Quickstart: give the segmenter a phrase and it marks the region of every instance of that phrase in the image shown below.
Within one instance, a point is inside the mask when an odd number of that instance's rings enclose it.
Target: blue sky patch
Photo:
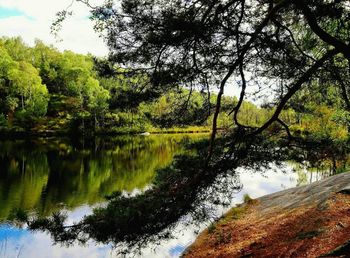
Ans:
[[[0,19],[2,19],[12,17],[24,16],[25,17],[32,20],[33,18],[28,16],[24,13],[16,9],[1,7],[0,8]]]
[[[21,229],[16,228],[8,225],[1,225],[0,228],[0,244],[3,240],[4,241],[11,239],[18,239],[27,235],[29,235],[29,233],[27,230]]]
[[[185,247],[181,245],[178,245],[174,247],[169,250],[170,255],[173,257],[177,257],[181,255],[181,254],[185,249]]]

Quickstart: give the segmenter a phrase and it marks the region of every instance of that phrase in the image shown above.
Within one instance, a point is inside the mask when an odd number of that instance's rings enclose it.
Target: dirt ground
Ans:
[[[188,258],[201,257],[269,257],[273,258],[278,257],[350,257],[350,193],[341,189],[344,183],[350,183],[348,176],[336,179],[342,184],[339,189],[329,189],[330,183],[337,183],[337,181],[329,182],[325,181],[312,187],[295,189],[291,191],[265,197],[231,210],[223,219],[200,234],[196,241],[186,252],[183,256]],[[305,200],[306,194],[309,200],[298,202],[298,198]],[[285,201],[281,206],[277,204]],[[313,189],[311,195],[309,189]],[[340,247],[339,251],[333,251]]]

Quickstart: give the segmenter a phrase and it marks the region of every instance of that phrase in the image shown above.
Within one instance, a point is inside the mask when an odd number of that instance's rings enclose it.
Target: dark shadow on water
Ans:
[[[136,253],[146,246],[155,245],[165,239],[171,239],[174,228],[187,216],[191,216],[190,224],[199,226],[202,222],[217,218],[214,211],[216,205],[229,205],[234,194],[241,189],[242,185],[235,171],[239,167],[246,167],[262,173],[273,164],[278,164],[287,160],[308,161],[310,165],[319,165],[322,161],[331,163],[331,170],[335,173],[345,167],[348,160],[348,144],[337,146],[329,142],[324,142],[272,140],[261,137],[247,138],[243,141],[236,140],[231,142],[232,137],[228,136],[219,139],[212,159],[208,167],[204,167],[208,144],[205,139],[197,142],[188,147],[197,151],[176,156],[171,164],[158,170],[152,182],[152,187],[144,192],[136,195],[130,196],[124,194],[120,191],[116,191],[108,197],[108,202],[105,207],[96,208],[91,215],[86,216],[80,221],[71,225],[66,225],[66,214],[56,213],[50,217],[36,216],[28,218],[22,214],[22,219],[28,223],[30,229],[48,232],[52,236],[53,242],[69,245],[77,242],[84,243],[90,240],[106,244],[112,244],[117,247],[120,254]]]

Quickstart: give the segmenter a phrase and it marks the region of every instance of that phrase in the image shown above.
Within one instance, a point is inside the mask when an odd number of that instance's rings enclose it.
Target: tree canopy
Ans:
[[[207,117],[211,115],[215,99],[215,94],[190,90],[180,86],[176,89],[160,90],[154,90],[149,81],[149,75],[130,69],[126,69],[114,64],[105,58],[99,58],[88,55],[77,54],[70,51],[59,52],[54,46],[45,45],[41,40],[36,40],[34,46],[30,47],[20,38],[13,38],[1,37],[0,42],[0,49],[1,53],[0,64],[0,135],[21,133],[26,134],[59,134],[86,133],[91,135],[97,133],[144,132],[153,128],[164,128],[198,126],[203,127],[199,130],[209,131],[210,121]],[[228,113],[235,100],[231,97],[224,97],[223,112]],[[231,126],[228,122],[227,115],[223,114],[220,118],[220,125]]]
[[[349,110],[349,92],[348,79],[350,63],[349,26],[350,9],[347,1],[327,1],[283,0],[279,1],[263,0],[250,1],[240,0],[189,0],[166,1],[150,0],[124,0],[119,3],[108,1],[99,6],[91,6],[92,19],[96,22],[95,29],[102,32],[110,49],[110,59],[120,64],[131,66],[148,74],[154,87],[165,87],[183,85],[205,89],[219,88],[214,116],[212,141],[214,141],[217,125],[216,121],[220,111],[222,95],[227,87],[234,87],[235,82],[241,89],[240,98],[234,109],[234,121],[237,126],[244,127],[237,118],[243,101],[247,96],[247,87],[259,87],[259,89],[268,88],[268,94],[273,96],[268,105],[274,107],[274,112],[259,128],[248,128],[251,134],[260,133],[276,121],[287,127],[280,117],[281,113],[295,94],[303,88],[318,82],[322,88],[328,87],[330,80],[342,98],[342,105]],[[88,5],[89,1],[80,1]]]

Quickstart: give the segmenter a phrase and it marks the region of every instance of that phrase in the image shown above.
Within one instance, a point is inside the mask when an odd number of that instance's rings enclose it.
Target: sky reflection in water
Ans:
[[[174,155],[181,152],[181,146],[170,137],[151,138],[135,141],[130,139],[123,143],[107,149],[101,149],[98,155],[85,150],[78,153],[74,151],[67,154],[60,154],[46,149],[39,151],[43,156],[38,160],[45,160],[44,167],[47,171],[42,172],[38,180],[43,183],[41,191],[38,196],[46,194],[45,198],[39,196],[30,209],[44,207],[43,202],[47,201],[47,194],[51,189],[47,188],[53,168],[49,165],[58,163],[52,161],[52,155],[59,155],[55,159],[59,157],[71,166],[75,163],[89,163],[80,166],[80,176],[70,175],[75,184],[69,183],[69,177],[59,183],[68,182],[67,185],[53,184],[54,194],[49,206],[57,208],[60,203],[74,199],[74,192],[82,188],[87,194],[85,200],[81,194],[78,202],[66,204],[68,211],[68,222],[79,221],[83,216],[92,213],[92,206],[101,201],[104,194],[111,193],[111,188],[116,187],[121,191],[120,184],[116,183],[120,175],[126,180],[141,178],[141,185],[145,187],[143,173],[151,180],[149,169],[159,168],[169,163]],[[117,257],[116,253],[111,246],[99,245],[90,242],[87,246],[75,245],[68,248],[60,245],[53,245],[49,235],[41,232],[29,232],[25,229],[19,229],[4,223],[0,227],[0,257],[15,257],[38,258],[55,257],[59,258],[88,257]],[[232,201],[232,206],[242,201],[243,195],[247,193],[254,198],[295,186],[300,183],[300,174],[294,172],[292,164],[286,164],[282,167],[276,167],[261,174],[238,169],[243,187],[241,191],[235,195]],[[196,236],[195,231],[199,229],[185,224],[186,217],[183,222],[177,225],[174,230],[175,239],[162,241],[158,246],[142,250],[141,257],[179,257],[186,247],[193,242]],[[27,180],[26,183],[16,182],[23,194],[28,194],[33,190],[29,187],[37,185]],[[74,191],[63,195],[56,194],[59,186]],[[218,207],[215,213],[219,216],[226,212],[228,208]],[[120,169],[128,170],[134,177],[130,177],[119,173]],[[96,165],[97,159],[104,155],[106,159],[102,165]],[[37,164],[27,167],[33,174],[38,168]],[[126,184],[128,191],[138,186],[132,183]],[[54,173],[64,176],[72,171],[59,171]],[[8,159],[12,152],[7,152],[5,159],[3,152],[1,161]],[[26,202],[17,197],[16,201],[11,201],[15,204]],[[14,155],[12,159],[20,164],[20,159]],[[1,175],[0,180],[8,180],[8,176]],[[4,191],[5,187],[0,181],[0,190]],[[138,168],[146,166],[145,172]],[[99,181],[97,189],[95,184],[94,180]],[[25,161],[30,162],[29,153]],[[87,171],[81,173],[82,166]],[[309,181],[309,175],[303,181]],[[6,201],[2,194],[2,202]],[[101,189],[108,189],[108,191],[101,191]],[[7,185],[6,190],[12,187]],[[200,229],[205,228],[204,223]],[[144,163],[153,164],[148,166]],[[49,211],[45,210],[44,214]]]

